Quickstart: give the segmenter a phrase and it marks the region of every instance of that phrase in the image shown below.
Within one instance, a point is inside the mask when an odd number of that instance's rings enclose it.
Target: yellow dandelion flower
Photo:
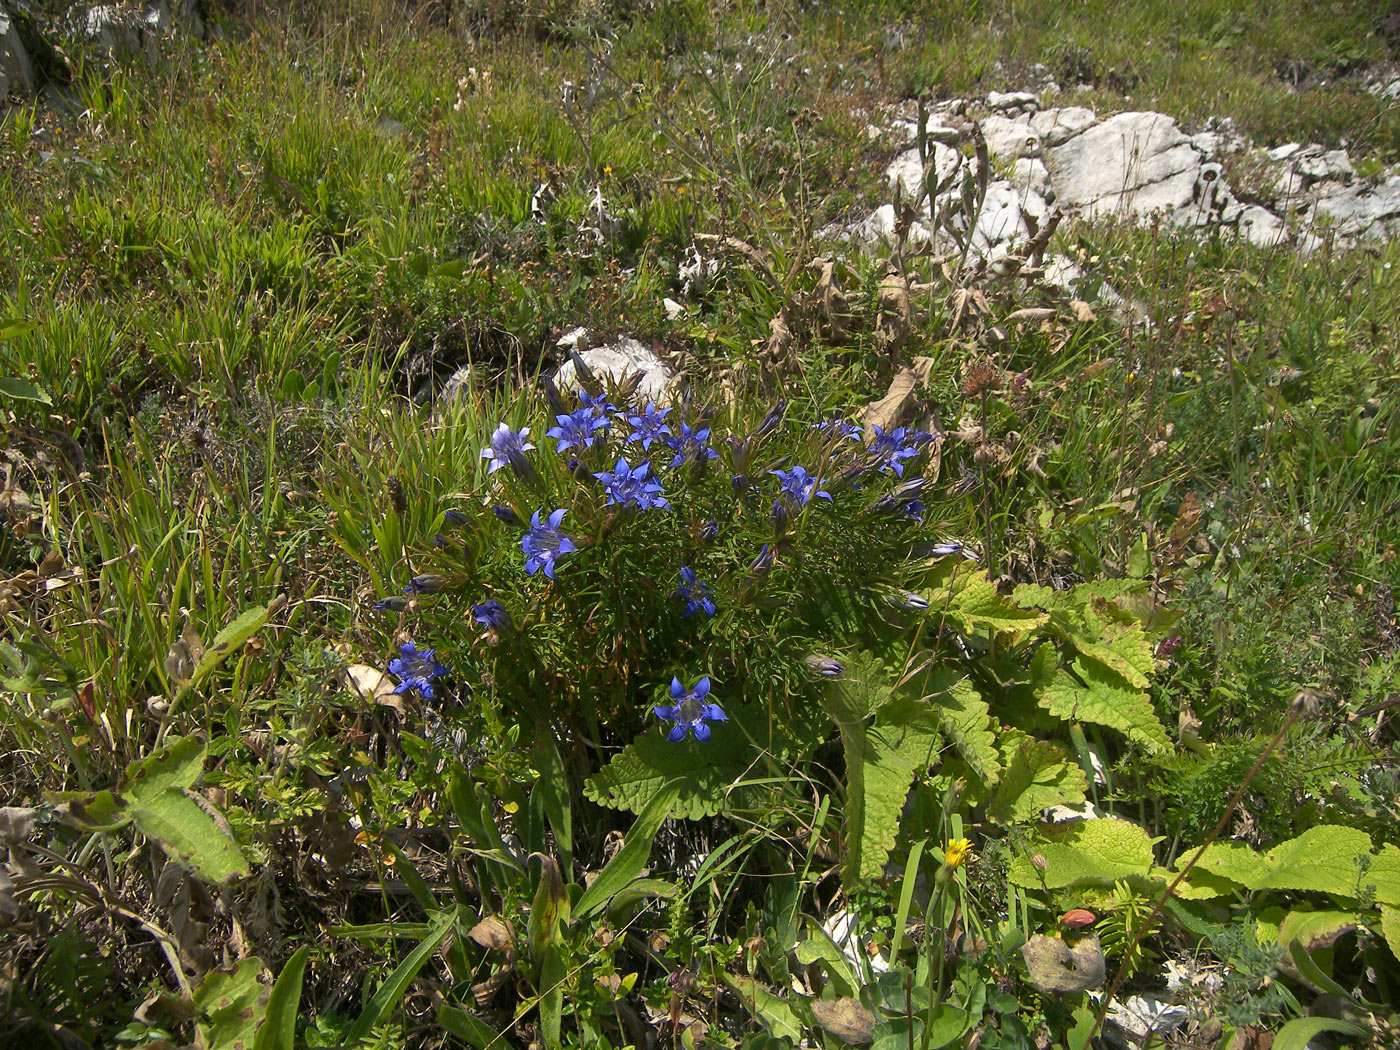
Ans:
[[[972,856],[972,844],[967,838],[960,838],[947,843],[944,848],[945,865],[950,870],[955,870],[963,864],[966,860]]]

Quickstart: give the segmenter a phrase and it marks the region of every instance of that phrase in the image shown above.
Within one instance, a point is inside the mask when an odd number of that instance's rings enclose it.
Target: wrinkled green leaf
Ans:
[[[259,1028],[263,1021],[271,990],[268,983],[263,980],[267,972],[261,960],[255,957],[243,959],[233,970],[215,970],[210,972],[193,994],[194,1005],[197,1012],[196,1023],[207,1050],[253,1050]]]
[[[1096,662],[1079,657],[1074,660],[1072,666],[1082,683],[1062,669],[1040,696],[1039,705],[1058,718],[1101,725],[1118,730],[1151,752],[1170,751],[1170,743],[1165,730],[1155,714],[1149,694],[1133,686],[1120,675]]]
[[[1054,831],[1055,839],[1037,846],[1036,851],[1045,861],[1044,871],[1033,865],[1029,855],[1023,853],[1013,860],[1007,876],[1014,884],[1028,888],[1045,887],[1055,889],[1078,884],[1110,884],[1119,879],[1150,876],[1153,861],[1152,840],[1143,828],[1115,817],[1075,822],[1062,831]]]
[[[1044,809],[1057,804],[1071,804],[1085,801],[1088,780],[1079,765],[1068,760],[1062,748],[1051,742],[1023,736],[1015,742],[1000,782],[988,804],[988,815],[999,823],[1011,823],[1036,819]]]

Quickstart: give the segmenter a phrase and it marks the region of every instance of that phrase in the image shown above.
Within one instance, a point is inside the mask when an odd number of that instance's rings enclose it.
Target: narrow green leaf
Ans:
[[[256,1035],[252,1050],[294,1050],[296,1027],[304,975],[310,948],[304,947],[295,952],[288,960],[274,983],[267,1003],[264,1021]]]
[[[539,987],[540,1030],[546,1047],[550,1050],[558,1050],[562,1045],[563,992],[567,974],[567,967],[562,946],[557,944],[550,947],[544,956],[540,972]]]
[[[545,816],[553,833],[560,866],[565,877],[569,877],[573,867],[571,806],[569,792],[569,783],[557,740],[548,730],[537,731],[535,743],[535,760],[539,775],[531,794],[539,793]]]
[[[439,904],[427,884],[408,857],[394,844],[387,842],[384,844],[394,860],[393,870],[402,880],[416,901],[430,916],[438,910]]]
[[[284,604],[284,600],[279,598],[268,605],[247,609],[221,630],[207,647],[197,663],[192,676],[192,681],[198,682],[210,673],[232,653],[243,646],[248,639],[265,625],[269,618]]]
[[[440,1026],[450,1034],[464,1041],[476,1050],[486,1050],[496,1044],[507,1046],[503,1034],[498,1033],[484,1022],[466,1011],[442,1002],[438,1008],[437,1019]]]
[[[346,1033],[344,1042],[353,1043],[364,1037],[387,1016],[399,1001],[418,972],[453,929],[455,918],[450,916],[435,924],[429,934],[380,986],[357,1020]]]
[[[1273,1041],[1273,1050],[1305,1050],[1314,1037],[1324,1032],[1332,1032],[1358,1039],[1371,1039],[1371,1033],[1360,1026],[1346,1021],[1324,1017],[1305,1017],[1292,1019],[1280,1028]]]
[[[672,782],[659,790],[628,832],[623,847],[603,869],[577,902],[575,914],[578,919],[584,919],[603,909],[612,898],[626,886],[641,875],[649,858],[655,835],[675,804],[680,792],[679,784]]]
[[[787,1002],[764,987],[749,976],[725,974],[721,977],[741,998],[750,1009],[752,1014],[774,1037],[790,1039],[793,1045],[799,1045],[803,1036],[803,1025]]]

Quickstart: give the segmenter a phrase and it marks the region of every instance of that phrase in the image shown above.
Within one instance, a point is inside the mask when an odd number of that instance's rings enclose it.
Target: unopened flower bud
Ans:
[[[414,577],[405,587],[405,593],[410,595],[423,594],[433,594],[442,591],[447,583],[446,577],[437,573],[425,573]]]
[[[805,665],[815,673],[824,677],[838,677],[845,671],[843,665],[834,658],[815,654],[811,654],[804,658]]]

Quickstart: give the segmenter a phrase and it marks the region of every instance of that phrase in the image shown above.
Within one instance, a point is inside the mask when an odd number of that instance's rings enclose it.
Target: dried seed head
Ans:
[[[977,397],[1000,389],[1003,384],[1001,371],[989,358],[981,358],[968,367],[961,388],[963,394],[968,397]]]

